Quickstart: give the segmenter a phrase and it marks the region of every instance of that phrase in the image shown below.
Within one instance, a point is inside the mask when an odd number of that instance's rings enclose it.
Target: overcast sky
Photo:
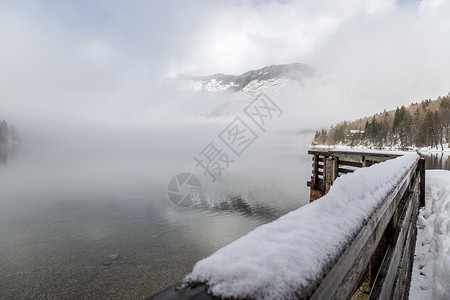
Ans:
[[[450,89],[450,1],[438,0],[408,1],[374,0],[272,1],[268,0],[236,1],[225,0],[221,1],[118,1],[111,0],[61,1],[18,1],[0,1],[0,118],[14,120],[52,118],[65,120],[72,115],[90,122],[143,117],[143,113],[165,99],[159,99],[152,89],[162,78],[172,73],[188,73],[202,75],[217,73],[238,74],[270,64],[302,62],[345,79],[343,86],[363,96],[358,99],[358,106],[367,104],[368,110],[386,108],[447,94]]]

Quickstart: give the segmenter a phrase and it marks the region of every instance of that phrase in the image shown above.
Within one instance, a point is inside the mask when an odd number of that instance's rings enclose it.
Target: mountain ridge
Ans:
[[[258,82],[265,82],[269,83],[275,81],[285,79],[296,82],[303,86],[306,79],[314,77],[316,71],[311,67],[302,63],[292,63],[288,64],[277,64],[266,66],[262,68],[248,71],[243,73],[240,75],[230,75],[219,73],[211,75],[199,76],[182,74],[165,80],[171,83],[175,83],[179,88],[194,91],[204,91],[212,93],[225,92],[242,92],[253,83]]]

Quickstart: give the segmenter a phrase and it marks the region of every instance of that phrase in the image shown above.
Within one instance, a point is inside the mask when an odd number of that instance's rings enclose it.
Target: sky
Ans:
[[[174,73],[205,75],[215,73],[238,74],[272,64],[300,62],[332,75],[347,95],[357,95],[346,105],[340,105],[341,98],[330,99],[328,108],[333,111],[342,107],[342,118],[351,119],[362,113],[374,113],[383,109],[448,94],[450,90],[450,2],[445,0],[401,1],[385,0],[299,1],[241,0],[143,1],[97,0],[65,1],[47,0],[23,1],[0,1],[0,117],[17,124],[50,120],[63,124],[73,119],[74,123],[99,124],[129,124],[141,125],[166,115],[154,111],[169,111],[172,100],[154,91],[163,78]]]

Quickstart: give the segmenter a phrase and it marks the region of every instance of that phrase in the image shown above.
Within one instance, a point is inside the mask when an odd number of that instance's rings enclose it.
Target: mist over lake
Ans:
[[[193,159],[228,123],[221,121],[168,128],[118,134],[113,132],[94,137],[92,132],[77,140],[59,144],[49,140],[18,145],[19,149],[0,168],[0,201],[2,208],[0,215],[0,258],[3,271],[0,276],[2,298],[16,297],[31,298],[38,295],[50,298],[97,295],[101,297],[131,298],[148,296],[184,277],[197,261],[262,224],[269,222],[309,201],[306,182],[310,173],[310,158],[307,154],[307,141],[312,134],[299,134],[263,135],[229,168],[229,172],[214,183],[196,166]],[[174,205],[169,199],[167,193],[169,179],[181,172],[193,172],[201,181],[204,195],[209,199],[208,206],[184,208]]]

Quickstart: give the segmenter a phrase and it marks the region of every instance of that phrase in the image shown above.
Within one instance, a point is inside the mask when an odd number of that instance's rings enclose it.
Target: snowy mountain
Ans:
[[[165,89],[176,94],[171,98],[182,99],[178,105],[185,115],[193,119],[232,117],[238,115],[246,106],[253,99],[262,92],[279,105],[286,113],[283,118],[284,122],[293,124],[300,121],[309,126],[313,124],[322,124],[328,115],[333,115],[333,110],[322,111],[322,118],[317,118],[312,112],[320,106],[325,107],[336,101],[341,102],[341,106],[354,99],[346,90],[342,90],[339,83],[340,77],[336,76],[301,63],[292,63],[280,65],[272,65],[259,69],[246,72],[240,75],[232,75],[218,74],[206,76],[178,75],[166,79],[163,85]]]
[[[271,89],[284,89],[288,86],[294,86],[302,88],[310,84],[311,80],[314,76],[314,69],[307,65],[299,63],[291,63],[293,64],[275,65],[267,66],[263,68],[246,72],[240,75],[231,75],[219,74],[204,76],[178,75],[167,80],[171,83],[175,83],[178,89],[195,92],[200,92],[202,91],[212,93],[235,92],[240,92],[252,94],[263,90],[268,87]]]

